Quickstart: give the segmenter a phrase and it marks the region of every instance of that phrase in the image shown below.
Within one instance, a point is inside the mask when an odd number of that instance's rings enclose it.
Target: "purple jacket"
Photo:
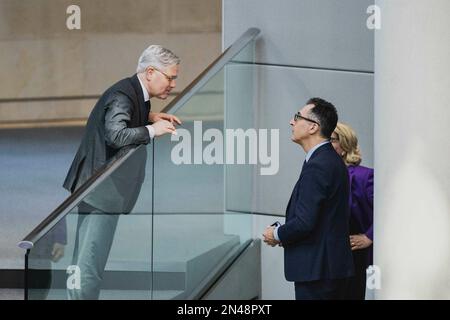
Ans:
[[[364,233],[367,237],[373,241],[373,196],[374,174],[374,170],[363,166],[359,166],[349,165],[348,169],[350,181],[350,187],[351,191],[350,196],[350,208],[351,212],[350,223],[350,234],[355,234]],[[369,261],[370,265],[371,261]]]

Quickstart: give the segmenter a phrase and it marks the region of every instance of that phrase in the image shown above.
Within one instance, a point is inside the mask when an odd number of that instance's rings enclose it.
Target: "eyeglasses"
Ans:
[[[336,142],[340,141],[339,140],[339,138],[337,137],[330,137],[330,141],[331,143]]]
[[[297,112],[294,116],[294,121],[298,121],[299,119],[303,119],[307,121],[312,122],[320,126],[320,123],[312,119],[308,118],[305,117],[300,114],[300,112]]]
[[[176,74],[175,76],[170,76],[165,73],[162,71],[152,66],[151,68],[159,72],[163,75],[164,75],[166,79],[167,79],[169,83],[177,79],[177,78]]]

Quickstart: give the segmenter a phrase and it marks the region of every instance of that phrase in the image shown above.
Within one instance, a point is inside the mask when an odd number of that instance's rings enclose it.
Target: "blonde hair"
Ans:
[[[346,165],[358,165],[362,162],[362,158],[358,144],[358,140],[355,131],[349,126],[345,124],[338,122],[336,127],[334,131],[338,137],[340,145],[344,153],[342,157]]]

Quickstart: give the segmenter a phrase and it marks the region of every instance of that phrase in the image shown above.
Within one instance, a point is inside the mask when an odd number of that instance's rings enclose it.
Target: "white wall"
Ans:
[[[224,0],[223,5],[223,39],[225,47],[249,27],[259,27],[262,32],[261,38],[257,45],[256,53],[258,62],[280,65],[293,66],[302,66],[316,68],[331,68],[369,71],[373,71],[373,33],[366,28],[366,10],[369,5],[373,4],[373,0],[280,0],[276,1],[266,0]]]
[[[376,293],[377,299],[450,299],[450,142],[448,138],[450,87],[450,21],[448,17],[450,2],[446,0],[423,1],[419,0],[375,1],[381,10],[381,29],[376,32],[375,43],[375,154],[376,183],[375,188],[375,230],[374,263],[381,268],[381,289]]]

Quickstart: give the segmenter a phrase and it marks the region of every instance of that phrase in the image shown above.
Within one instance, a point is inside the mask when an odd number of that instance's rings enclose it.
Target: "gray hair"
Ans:
[[[162,69],[169,66],[179,64],[181,59],[177,56],[171,51],[159,45],[151,45],[146,49],[144,50],[139,59],[136,71],[138,73],[144,72],[149,66],[153,66],[159,69]]]

